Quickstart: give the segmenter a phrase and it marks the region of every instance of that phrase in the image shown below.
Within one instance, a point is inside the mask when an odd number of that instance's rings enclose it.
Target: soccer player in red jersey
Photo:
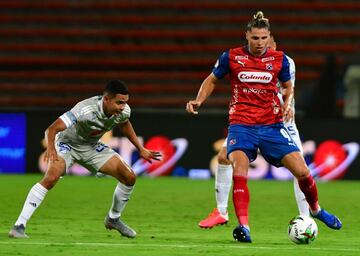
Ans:
[[[217,156],[218,164],[215,176],[215,195],[217,207],[204,219],[199,222],[199,228],[211,228],[218,225],[222,225],[228,222],[229,218],[227,209],[228,207],[228,199],[232,184],[232,174],[233,172],[231,163],[227,158],[227,138],[226,138]],[[300,215],[310,216],[309,207],[304,194],[300,190],[297,179],[294,177],[294,192],[296,201]],[[285,126],[292,138],[302,153],[303,151],[300,137],[295,120],[295,116],[290,121],[284,123]],[[295,63],[289,56],[286,56],[289,62],[290,73],[293,86],[295,86],[295,81],[296,79],[295,74],[296,70]],[[269,47],[276,50],[276,43],[273,36],[271,34],[269,43]],[[295,115],[295,102],[293,99],[292,106],[293,114]],[[282,102],[282,92],[280,91],[278,96]]]
[[[232,164],[233,170],[233,200],[235,211],[239,224],[233,231],[234,239],[241,242],[251,242],[248,212],[250,198],[247,183],[247,175],[250,162],[256,159],[258,148],[269,163],[275,166],[285,166],[297,179],[301,190],[305,196],[310,208],[310,215],[325,223],[328,227],[339,230],[342,226],[340,219],[319,206],[317,189],[316,184],[297,146],[284,126],[283,121],[289,121],[293,115],[291,105],[294,95],[294,91],[291,79],[288,60],[283,52],[267,48],[270,37],[270,25],[269,20],[265,18],[262,12],[258,12],[247,25],[246,32],[247,46],[231,49],[223,53],[217,62],[212,72],[203,82],[195,99],[187,102],[186,109],[189,113],[198,114],[198,109],[213,91],[219,79],[229,74],[232,92],[232,96],[229,106],[229,122],[227,148],[227,155]],[[277,84],[278,80],[285,90],[283,106],[279,101]]]

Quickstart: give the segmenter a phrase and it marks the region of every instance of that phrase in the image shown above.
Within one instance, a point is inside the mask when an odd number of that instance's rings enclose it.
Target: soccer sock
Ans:
[[[299,186],[298,181],[295,177],[294,179],[294,191],[297,204],[298,208],[300,214],[303,215],[309,216],[309,206],[306,200],[304,193],[303,194]]]
[[[29,192],[24,204],[23,208],[15,224],[16,225],[18,225],[23,224],[25,227],[27,222],[31,217],[34,212],[40,205],[46,195],[46,193],[49,191],[39,183],[36,183],[31,189]]]
[[[113,200],[111,208],[109,212],[109,217],[113,219],[116,219],[120,217],[122,212],[124,209],[132,193],[134,186],[127,186],[119,182],[116,187],[113,196]]]
[[[248,212],[250,197],[248,188],[247,183],[247,177],[243,176],[233,176],[233,201],[236,214],[239,224],[244,225],[248,227],[249,226],[248,219]]]
[[[232,167],[231,165],[227,165],[219,164],[218,167],[215,179],[215,194],[216,198],[217,208],[221,214],[226,215],[227,213],[228,202],[229,194],[231,188],[232,182]]]
[[[298,179],[299,186],[301,190],[304,194],[307,201],[312,212],[316,214],[319,210],[320,208],[318,202],[318,195],[316,183],[311,175],[303,179],[299,180]]]

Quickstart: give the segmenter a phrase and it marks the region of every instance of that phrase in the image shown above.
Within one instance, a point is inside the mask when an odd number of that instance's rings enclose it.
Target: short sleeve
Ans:
[[[279,80],[282,82],[286,82],[290,80],[291,80],[290,69],[290,64],[285,54],[283,56],[282,67],[278,75]]]
[[[74,125],[77,121],[77,119],[74,114],[70,111],[69,111],[65,113],[59,117],[65,124],[67,128],[68,128]]]
[[[293,59],[286,55],[285,55],[287,59],[289,62],[289,70],[291,79],[293,86],[295,86],[295,82],[296,76],[295,77],[296,69],[295,63]]]
[[[229,73],[229,52],[227,51],[223,53],[217,61],[212,71],[213,74],[219,79],[223,78],[223,77]]]
[[[71,127],[72,126],[78,122],[87,112],[88,109],[89,111],[91,107],[85,107],[82,102],[80,102],[73,107],[73,108],[62,115],[61,114],[60,118],[65,124],[67,128]]]

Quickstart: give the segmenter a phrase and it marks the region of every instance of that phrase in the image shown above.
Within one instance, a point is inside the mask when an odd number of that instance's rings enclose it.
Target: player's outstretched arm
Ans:
[[[147,149],[143,147],[139,141],[132,125],[130,121],[128,121],[119,125],[122,132],[131,142],[137,149],[138,150],[141,157],[150,162],[151,162],[152,158],[154,160],[160,160],[161,156],[161,153],[156,151],[152,151]]]
[[[198,92],[196,99],[188,101],[186,105],[186,111],[189,113],[194,114],[198,114],[197,110],[202,104],[212,93],[216,85],[218,80],[215,75],[212,72],[203,82]]]
[[[46,161],[55,162],[53,161],[58,161],[58,156],[55,147],[55,137],[57,133],[62,131],[66,129],[67,128],[65,123],[64,123],[62,119],[59,118],[56,120],[46,129],[45,134],[45,139],[47,146],[47,148],[44,156],[44,160]]]

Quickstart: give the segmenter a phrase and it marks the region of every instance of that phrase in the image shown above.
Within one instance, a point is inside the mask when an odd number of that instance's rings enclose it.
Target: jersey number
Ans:
[[[281,130],[280,128],[280,134],[281,132],[282,136],[288,140],[288,145],[294,145],[294,143],[292,139],[287,130],[286,130],[282,128]]]
[[[98,152],[102,152],[107,146],[105,144],[99,143],[95,150]]]

